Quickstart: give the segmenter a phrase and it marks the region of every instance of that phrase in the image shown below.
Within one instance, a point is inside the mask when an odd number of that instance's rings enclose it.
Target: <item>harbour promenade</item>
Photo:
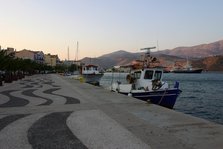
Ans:
[[[203,119],[197,118],[155,105],[109,91],[102,88],[79,82],[79,81],[55,74],[48,74],[44,75],[34,75],[0,87],[0,149],[77,149],[83,149],[87,148],[92,149],[151,149],[171,149],[175,148],[180,149],[221,149],[223,145],[223,125],[213,123]]]

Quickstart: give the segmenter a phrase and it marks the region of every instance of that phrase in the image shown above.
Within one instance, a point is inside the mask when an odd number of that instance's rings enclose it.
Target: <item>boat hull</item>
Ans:
[[[192,70],[174,70],[171,72],[176,73],[200,73],[204,70],[202,69],[194,69]]]
[[[102,78],[103,74],[82,74],[83,79],[84,77],[84,82],[89,83],[95,85],[100,85],[100,79]]]
[[[136,93],[132,92],[131,95],[133,97],[144,101],[148,101],[148,100],[152,103],[168,108],[172,109],[174,106],[177,98],[182,91],[180,89],[174,88],[175,89],[159,90],[155,91],[151,91]],[[121,94],[129,95],[129,93],[123,93]]]

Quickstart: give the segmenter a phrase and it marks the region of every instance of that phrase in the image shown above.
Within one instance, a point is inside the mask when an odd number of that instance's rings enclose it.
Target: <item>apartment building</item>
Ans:
[[[45,64],[47,64],[49,66],[53,66],[53,67],[57,65],[59,62],[60,61],[58,55],[52,55],[48,53],[49,54],[45,54],[44,56]]]
[[[23,50],[15,52],[15,57],[21,58],[24,59],[29,59],[34,61],[38,63],[44,63],[44,53],[41,51],[34,51],[23,49]]]

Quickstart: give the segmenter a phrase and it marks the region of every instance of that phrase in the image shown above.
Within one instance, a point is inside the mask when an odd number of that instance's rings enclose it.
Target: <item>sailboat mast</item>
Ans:
[[[78,72],[78,52],[79,44],[77,40],[77,45],[76,49],[77,47],[76,52],[75,61],[76,65],[76,69]]]
[[[79,44],[77,40],[77,47],[76,54],[75,61],[78,61],[78,52]]]
[[[69,45],[68,47],[68,62],[69,60]]]

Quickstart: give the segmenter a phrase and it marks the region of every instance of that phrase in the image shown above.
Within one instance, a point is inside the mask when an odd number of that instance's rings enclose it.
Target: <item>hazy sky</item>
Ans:
[[[67,59],[67,50],[69,45],[70,59],[74,59],[76,50],[77,40],[79,43],[79,58],[87,57],[95,57],[119,50],[125,50],[131,52],[139,52],[140,48],[159,45],[159,50],[170,49],[179,46],[191,46],[203,43],[209,43],[223,39],[223,0],[0,0],[0,44],[2,48],[13,47],[19,50],[25,49],[37,50],[41,50],[45,53],[58,54],[61,59]]]

